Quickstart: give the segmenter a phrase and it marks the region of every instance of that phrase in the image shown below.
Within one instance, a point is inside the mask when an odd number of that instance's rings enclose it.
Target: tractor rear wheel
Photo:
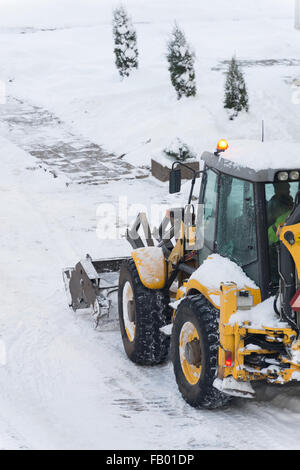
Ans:
[[[194,407],[211,409],[223,406],[230,401],[230,397],[217,390],[213,385],[217,373],[218,357],[219,335],[219,311],[213,307],[204,296],[200,295],[188,297],[181,302],[177,309],[173,327],[171,352],[175,376],[179,390],[187,403]]]
[[[118,296],[118,303],[120,326],[124,348],[129,359],[138,364],[143,365],[154,365],[159,364],[165,361],[168,355],[170,342],[170,338],[159,330],[171,322],[171,309],[169,306],[169,296],[168,291],[163,289],[157,290],[152,290],[145,287],[141,282],[133,259],[128,259],[122,264],[120,272]]]

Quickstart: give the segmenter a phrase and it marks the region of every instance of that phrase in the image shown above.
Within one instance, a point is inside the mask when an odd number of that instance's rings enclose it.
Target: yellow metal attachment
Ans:
[[[284,226],[278,230],[280,239],[289,251],[295,263],[298,275],[298,279],[300,276],[300,223],[288,226]],[[291,232],[292,236],[286,237],[287,232]]]
[[[232,368],[234,364],[235,338],[234,332],[233,328],[228,325],[231,315],[237,311],[237,293],[238,291],[236,283],[221,283],[220,308],[220,322],[219,326],[220,332],[219,363],[219,378],[223,378],[232,373]],[[233,364],[231,364],[231,367],[226,367],[226,353],[232,352]]]

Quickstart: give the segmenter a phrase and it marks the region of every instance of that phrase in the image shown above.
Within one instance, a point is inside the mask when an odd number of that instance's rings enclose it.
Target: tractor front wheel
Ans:
[[[118,304],[120,327],[125,351],[130,360],[141,365],[154,365],[162,363],[166,360],[169,351],[170,337],[165,335],[160,329],[164,326],[171,322],[171,309],[169,306],[169,298],[168,291],[163,289],[157,290],[148,289],[141,282],[133,259],[130,259],[122,264],[120,272],[118,298]]]
[[[173,326],[171,352],[175,376],[179,390],[187,403],[194,407],[211,409],[220,407],[228,403],[230,397],[217,390],[213,385],[217,373],[218,357],[219,331],[219,311],[213,307],[204,296],[200,295],[188,297],[181,302],[177,310]]]

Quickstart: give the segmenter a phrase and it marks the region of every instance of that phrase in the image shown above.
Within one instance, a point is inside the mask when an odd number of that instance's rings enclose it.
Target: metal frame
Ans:
[[[131,229],[127,229],[126,234],[126,239],[134,249],[141,248],[145,246],[143,241],[139,235],[138,232],[141,226],[142,226],[144,233],[147,246],[154,246],[154,242],[152,236],[151,230],[145,213],[141,211],[138,215]]]

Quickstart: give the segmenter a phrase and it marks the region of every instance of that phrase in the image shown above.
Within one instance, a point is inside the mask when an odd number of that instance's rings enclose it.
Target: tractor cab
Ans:
[[[240,142],[234,143],[230,149],[226,141],[222,140],[218,144],[216,153],[204,152],[201,158],[203,165],[199,203],[204,205],[204,242],[203,247],[198,254],[198,261],[200,266],[210,254],[217,253],[233,261],[242,267],[244,271],[260,288],[263,300],[271,296],[278,290],[279,280],[277,248],[278,244],[277,229],[283,223],[292,211],[299,188],[300,170],[296,168],[298,158],[295,154],[298,150],[292,144],[284,146],[284,151],[280,143],[268,143]],[[289,157],[281,158],[289,152]]]

